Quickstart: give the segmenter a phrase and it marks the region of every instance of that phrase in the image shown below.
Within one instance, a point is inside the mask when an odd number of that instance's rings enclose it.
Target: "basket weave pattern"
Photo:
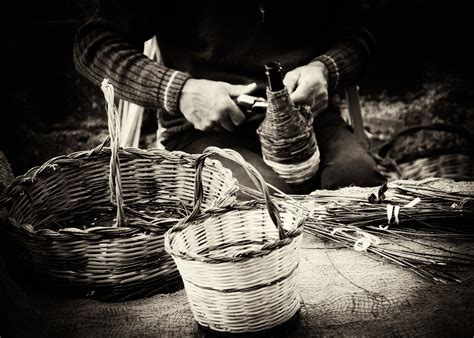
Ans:
[[[420,180],[430,177],[438,177],[447,178],[460,181],[469,181],[474,180],[474,161],[473,156],[462,154],[446,154],[444,155],[434,156],[416,159],[415,160],[399,164],[398,169],[401,174],[399,178],[404,179]]]
[[[12,238],[19,251],[19,258],[31,269],[72,294],[91,295],[95,298],[117,300],[146,295],[159,291],[165,291],[181,281],[171,256],[164,251],[164,233],[180,219],[191,212],[194,202],[194,186],[198,156],[162,150],[118,149],[114,158],[114,150],[105,146],[105,142],[95,149],[57,157],[15,179],[9,188],[3,204],[7,206],[7,232]],[[203,209],[220,208],[234,203],[238,186],[229,169],[223,168],[219,161],[207,161],[200,173]],[[120,171],[120,175],[111,175],[111,169]]]
[[[313,117],[309,108],[304,106],[298,108],[293,105],[286,88],[280,91],[274,92],[267,90],[268,107],[265,119],[259,127],[257,131],[259,135],[262,148],[263,159],[273,170],[289,184],[298,190],[298,186],[310,179],[315,175],[319,167],[320,157],[313,126]]]
[[[410,139],[424,132],[447,133],[452,138],[459,140],[459,144],[474,144],[474,134],[469,130],[461,126],[442,123],[434,123],[429,125],[418,125],[409,127],[401,130],[389,141],[379,147],[378,153],[380,156],[380,166],[382,170],[388,172],[393,179],[407,179],[418,180],[433,177],[439,177],[452,179],[469,181],[474,179],[474,156],[471,149],[462,147],[450,149],[448,153],[445,149],[426,149],[423,145],[420,150],[415,152],[407,151],[393,154],[394,148],[399,144],[413,148],[413,143],[409,143]]]
[[[203,157],[216,153],[240,163],[259,185],[264,187],[265,205],[241,204],[223,212],[198,213],[199,205],[193,213],[167,232],[165,245],[167,251],[171,253],[178,267],[184,282],[186,291],[195,319],[202,325],[218,331],[239,332],[252,332],[268,329],[283,323],[292,317],[299,310],[300,300],[296,285],[296,274],[299,261],[299,252],[302,236],[303,215],[292,208],[278,207],[272,202],[264,182],[260,175],[236,153],[228,150],[220,150],[212,147],[205,150]]]

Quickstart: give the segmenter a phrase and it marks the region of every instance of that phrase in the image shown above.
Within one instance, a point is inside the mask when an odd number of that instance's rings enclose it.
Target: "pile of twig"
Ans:
[[[312,210],[313,216],[321,219],[359,228],[404,233],[408,232],[413,235],[457,236],[461,237],[472,236],[474,232],[470,227],[474,222],[474,190],[454,191],[445,191],[429,186],[400,181],[389,185],[385,185],[378,190],[377,195],[373,193],[369,195],[355,194],[344,195],[344,190],[331,192],[325,191],[312,193],[313,202],[317,204]]]
[[[446,266],[457,265],[474,264],[474,255],[469,253],[449,250],[447,245],[443,245],[443,241],[449,241],[464,240],[474,237],[474,196],[474,183],[457,191],[449,191],[427,184],[405,181],[397,181],[370,193],[370,189],[351,188],[334,191],[316,191],[310,196],[292,196],[291,202],[305,206],[310,214],[304,231],[315,236],[329,240],[343,246],[349,247],[375,258],[381,258],[409,269],[425,279],[441,282],[460,282],[459,278],[447,271]],[[436,238],[436,244],[431,240]]]
[[[353,226],[345,226],[338,223],[327,221],[321,221],[311,216],[305,224],[305,230],[306,232],[319,238],[323,238],[365,254],[369,253],[372,258],[381,258],[409,269],[418,275],[425,279],[444,283],[449,282],[462,282],[458,277],[448,272],[444,269],[449,265],[457,265],[474,264],[474,255],[462,252],[457,252],[443,248],[442,246],[436,246],[420,241],[415,240],[409,236],[393,234],[389,229],[384,235],[370,229],[363,229]],[[406,245],[407,242],[415,245]]]

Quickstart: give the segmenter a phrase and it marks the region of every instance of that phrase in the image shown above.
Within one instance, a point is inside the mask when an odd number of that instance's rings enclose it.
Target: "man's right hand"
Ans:
[[[225,130],[231,132],[245,121],[246,117],[234,101],[233,99],[242,94],[249,94],[254,91],[257,87],[255,83],[247,85],[233,85],[225,82],[197,79],[188,79],[182,90],[179,101],[179,106],[180,110],[188,121],[192,123],[196,129],[205,131],[212,130],[220,131]]]

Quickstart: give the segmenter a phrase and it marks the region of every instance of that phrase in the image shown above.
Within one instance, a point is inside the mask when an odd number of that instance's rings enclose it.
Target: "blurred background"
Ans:
[[[360,84],[365,125],[373,140],[374,152],[402,167],[408,165],[421,166],[415,161],[424,158],[449,158],[451,167],[464,166],[458,177],[470,178],[472,173],[472,130],[474,126],[473,53],[471,46],[472,21],[467,2],[457,1],[446,2],[373,0],[368,2],[381,3],[373,29],[378,39],[378,49],[373,63]],[[74,34],[82,22],[90,16],[97,0],[48,0],[29,4],[17,1],[5,16],[2,78],[6,103],[1,114],[0,133],[0,148],[6,155],[15,174],[20,174],[54,156],[96,146],[106,134],[105,112],[101,91],[77,75],[73,65],[72,52]],[[153,143],[155,125],[151,121],[144,131],[143,146]],[[400,131],[415,126],[422,126],[398,137],[381,152],[375,147],[391,140]],[[435,130],[427,130],[426,125],[441,125]],[[398,178],[405,178],[402,173],[398,173]]]

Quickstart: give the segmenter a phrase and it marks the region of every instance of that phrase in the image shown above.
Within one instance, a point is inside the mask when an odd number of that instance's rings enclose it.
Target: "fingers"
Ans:
[[[213,123],[212,129],[217,131],[221,131],[225,130],[229,132],[233,132],[235,130],[236,126],[240,126],[246,119],[245,115],[230,97],[228,97],[223,100],[222,104],[218,107],[219,112],[218,115],[219,116],[218,120]]]
[[[223,129],[229,132],[233,132],[235,130],[235,126],[231,120],[229,118],[225,117],[220,121],[220,125],[222,128],[218,128],[222,130],[223,127]]]
[[[315,115],[327,109],[328,103],[328,94],[326,86],[319,82],[311,83],[303,80],[298,83],[296,89],[290,96],[293,101],[296,105],[309,105],[312,111]]]
[[[290,97],[296,105],[297,104],[301,104],[312,105],[313,101],[315,97],[319,92],[319,88],[305,81],[300,81],[297,86],[294,92],[291,93]]]
[[[256,90],[257,86],[257,84],[256,83],[252,83],[248,85],[234,85],[227,83],[223,83],[227,90],[228,90],[230,97],[234,98],[239,96],[240,95],[245,94],[249,94]]]
[[[244,113],[241,110],[235,103],[233,100],[229,99],[226,107],[225,112],[228,114],[225,114],[229,119],[235,126],[239,126],[245,121],[246,117]]]
[[[290,93],[290,96],[294,103],[298,105],[309,105],[312,109],[318,112],[327,108],[328,101],[327,82],[324,72],[325,68],[316,64],[310,66],[310,65],[297,68],[291,71],[285,76],[284,83],[287,87]]]
[[[237,105],[231,98],[234,98],[244,94],[249,94],[256,90],[257,86],[256,82],[248,85],[234,85],[227,83],[223,83],[230,96],[225,99],[223,107],[221,108],[223,111],[221,122],[222,127],[227,130],[231,131],[235,130],[235,126],[239,126],[245,121],[246,117],[242,111]]]
[[[237,97],[242,94],[249,94],[257,88],[255,83],[248,85],[233,85],[223,82],[218,82],[206,80],[194,80],[190,79],[182,90],[180,101],[180,109],[187,120],[191,122],[196,129],[206,131],[214,130],[215,131],[226,131],[231,132],[245,121],[246,117],[231,97]]]
[[[289,71],[285,76],[283,80],[284,85],[286,86],[290,94],[294,92],[297,86],[298,81],[299,77],[299,72],[297,71]]]

